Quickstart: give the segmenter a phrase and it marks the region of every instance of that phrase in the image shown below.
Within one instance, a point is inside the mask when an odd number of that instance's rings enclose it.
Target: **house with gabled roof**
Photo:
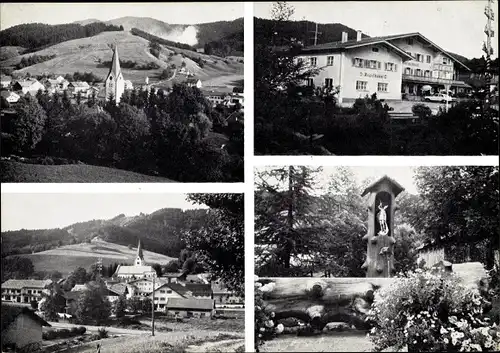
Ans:
[[[334,88],[340,86],[338,97],[339,102],[351,100],[376,93],[379,99],[394,100],[401,100],[402,93],[413,94],[422,94],[424,89],[429,89],[435,92],[448,86],[453,92],[468,86],[458,78],[461,71],[471,71],[466,65],[453,56],[419,33],[411,33],[396,35],[363,38],[362,31],[358,31],[356,39],[349,39],[347,32],[343,32],[341,41],[303,47],[295,60],[307,63],[309,67],[321,69],[319,74],[307,80],[306,85],[327,88]]]
[[[213,299],[185,298],[171,298],[168,302],[166,308],[168,315],[178,317],[212,317],[215,312],[215,305]]]
[[[50,294],[50,289],[54,282],[50,279],[44,280],[38,280],[26,279],[20,280],[14,279],[10,279],[1,284],[2,294],[1,300],[20,303],[29,303],[32,301],[40,301],[42,294]]]
[[[35,79],[22,79],[24,80],[19,80],[14,83],[12,87],[12,90],[19,93],[24,95],[27,94],[33,95],[33,96],[37,94],[39,90],[44,91],[45,91],[45,86]]]
[[[50,327],[51,325],[32,310],[26,307],[11,305],[4,305],[2,302],[1,309],[1,327],[2,351],[8,347],[18,350],[22,349],[28,351],[34,351],[38,348],[41,348],[42,340],[42,327]]]
[[[199,89],[202,87],[202,83],[201,80],[194,78],[188,78],[187,80],[186,78],[185,84],[189,87],[195,87]]]

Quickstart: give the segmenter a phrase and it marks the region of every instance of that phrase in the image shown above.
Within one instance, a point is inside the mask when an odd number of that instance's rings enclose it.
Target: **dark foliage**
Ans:
[[[11,27],[0,32],[0,41],[3,46],[21,46],[32,50],[75,39],[90,37],[106,31],[121,31],[120,27],[99,22],[83,25],[77,24],[71,24],[51,25],[39,23],[23,24]]]
[[[56,57],[55,53],[54,55],[36,55],[26,56],[22,58],[20,62],[15,66],[17,70],[43,62],[50,60]]]

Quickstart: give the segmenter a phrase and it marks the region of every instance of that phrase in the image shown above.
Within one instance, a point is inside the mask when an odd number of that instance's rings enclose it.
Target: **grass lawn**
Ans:
[[[267,341],[260,349],[261,352],[369,352],[373,351],[374,346],[364,333],[354,332],[350,333],[342,332],[336,333],[325,333],[318,336],[304,337],[300,337],[293,335],[282,335],[270,341]]]
[[[220,332],[224,331],[244,333],[245,327],[244,318],[232,319],[218,319],[196,318],[185,319],[183,322],[176,322],[176,320],[165,316],[157,316],[155,319],[155,327],[160,331],[164,330],[183,331],[198,330],[215,331]],[[140,319],[140,322],[144,324],[151,325],[151,320],[149,316]]]
[[[77,164],[69,165],[46,165],[30,164],[8,161],[0,161],[0,182],[38,182],[51,183],[56,182],[75,183],[79,183],[130,182],[140,183],[141,182],[173,182],[168,179],[154,176],[150,176],[128,171],[112,168],[89,165],[81,165]]]
[[[236,335],[219,334],[215,332],[205,332],[192,330],[187,333],[159,333],[153,337],[146,334],[138,336],[123,336],[115,338],[110,338],[92,342],[76,347],[70,349],[64,352],[75,353],[95,353],[98,342],[101,344],[101,352],[112,353],[149,353],[172,352],[184,353],[189,346],[200,345],[206,342],[212,342],[223,341],[231,339],[240,339],[244,336]]]

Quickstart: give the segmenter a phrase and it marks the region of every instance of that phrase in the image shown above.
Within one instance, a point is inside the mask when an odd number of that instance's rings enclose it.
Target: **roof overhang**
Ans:
[[[446,51],[424,36],[420,33],[418,32],[414,32],[416,33],[400,34],[402,35],[387,36],[386,39],[387,41],[395,39],[405,38],[412,37],[418,37],[422,39],[428,43],[436,49],[448,57],[455,62],[456,62],[469,71],[471,71],[472,70],[463,63],[452,56]]]
[[[326,52],[341,52],[362,47],[382,44],[393,50],[397,54],[403,58],[403,61],[412,60],[413,57],[398,47],[394,45],[386,40],[380,39],[382,40],[371,41],[367,41],[353,42],[346,45],[341,46],[337,48],[322,48],[306,47],[301,50],[301,54],[308,54]]]

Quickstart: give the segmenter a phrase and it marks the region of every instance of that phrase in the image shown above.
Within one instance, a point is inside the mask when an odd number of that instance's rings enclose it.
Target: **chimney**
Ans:
[[[341,42],[343,43],[348,41],[348,33],[346,32],[342,32],[342,37]]]
[[[361,41],[362,37],[362,31],[360,30],[357,31],[357,36],[356,40],[359,41]]]

